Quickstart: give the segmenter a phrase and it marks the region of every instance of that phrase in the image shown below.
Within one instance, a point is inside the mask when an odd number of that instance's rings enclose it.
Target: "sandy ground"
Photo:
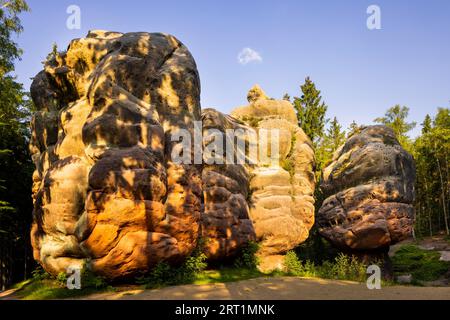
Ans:
[[[143,290],[136,287],[121,288],[115,292],[98,293],[76,299],[101,300],[203,300],[209,299],[214,300],[232,300],[236,299],[243,300],[327,300],[331,299],[346,300],[375,300],[379,299],[394,300],[450,300],[450,287],[424,287],[402,286],[385,286],[378,290],[370,290],[363,284],[347,281],[328,280],[312,278],[279,277],[275,278],[258,278],[236,282],[199,285],[184,285],[151,290]],[[10,290],[0,293],[0,300],[13,300],[18,298],[14,290]]]
[[[121,287],[115,292],[98,293],[77,299],[102,300],[157,300],[164,299],[185,300],[222,299],[231,300],[235,299],[246,300],[325,300],[331,299],[348,300],[372,300],[377,299],[394,300],[398,299],[413,300],[450,300],[450,287],[419,287],[398,285],[394,286],[385,286],[378,290],[369,290],[365,284],[347,281],[328,280],[313,278],[278,277],[274,278],[258,278],[236,282],[199,285],[184,285],[152,290],[143,290],[136,286]],[[443,256],[450,252],[450,243],[440,237],[431,237],[420,242],[419,246],[424,249],[440,251]],[[0,292],[0,300],[18,299],[15,290]],[[392,256],[403,245],[414,241],[408,240],[391,247],[389,254]]]
[[[260,278],[236,282],[201,285],[187,285],[151,290],[129,290],[117,292],[94,294],[80,299],[106,299],[111,300],[118,299],[147,300],[170,299],[189,299],[193,300],[202,299],[222,299],[263,300],[302,300],[306,299],[319,300],[338,299],[342,300],[367,299],[385,299],[428,300],[435,299],[450,300],[450,287],[423,287],[401,286],[387,286],[377,290],[370,290],[363,284],[345,281],[287,277],[278,277],[276,278]]]

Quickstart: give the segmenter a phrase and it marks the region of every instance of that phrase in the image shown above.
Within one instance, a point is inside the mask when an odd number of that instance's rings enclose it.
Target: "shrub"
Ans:
[[[66,273],[62,272],[61,272],[57,275],[56,279],[59,284],[63,286],[65,286],[67,282],[67,277]]]
[[[291,275],[298,276],[301,274],[303,267],[302,269],[302,264],[300,260],[298,259],[297,254],[293,251],[288,251],[285,256],[284,259],[284,267],[286,272]]]
[[[394,272],[398,274],[412,274],[413,282],[420,281],[431,281],[436,280],[448,272],[450,266],[450,262],[440,261],[440,253],[436,251],[430,251],[421,249],[414,245],[405,245],[400,248],[392,258],[392,261]]]
[[[288,158],[281,161],[281,167],[289,173],[290,177],[293,177],[295,174],[295,165],[293,161],[290,159]]]
[[[44,270],[39,264],[38,267],[32,271],[32,279],[35,281],[40,281],[44,280],[52,278],[51,277],[51,275]]]
[[[136,279],[136,283],[145,285],[148,288],[153,288],[168,285],[172,285],[192,283],[207,267],[206,259],[207,259],[206,255],[203,253],[204,241],[201,239],[198,244],[196,249],[186,259],[182,265],[178,267],[172,267],[166,262],[160,262],[152,269],[148,275],[144,275]]]
[[[323,278],[345,280],[359,281],[360,282],[365,281],[366,277],[366,265],[353,256],[351,257],[341,253],[332,261],[324,261],[319,267],[309,260],[303,263],[299,260],[297,255],[294,251],[290,251],[286,254],[284,263],[285,269],[288,274],[296,276],[309,277],[319,276]]]
[[[81,272],[81,284],[82,288],[86,288],[101,289],[106,288],[108,287],[108,283],[105,278],[98,276],[94,274],[84,265]]]
[[[365,280],[367,275],[366,274],[367,266],[363,263],[358,260],[355,256],[349,256],[341,253],[335,258],[334,263],[329,264],[325,264],[322,269],[321,273],[323,277],[328,278],[343,280],[359,281],[361,282]]]
[[[259,244],[255,242],[251,241],[241,250],[241,251],[237,258],[235,259],[234,266],[237,268],[246,268],[252,270],[253,270],[257,269],[260,262],[259,259],[256,254],[259,249]]]
[[[314,263],[308,260],[303,264],[298,258],[297,254],[293,251],[288,251],[285,257],[284,262],[285,271],[291,275],[305,277],[313,277],[317,275],[316,267]]]

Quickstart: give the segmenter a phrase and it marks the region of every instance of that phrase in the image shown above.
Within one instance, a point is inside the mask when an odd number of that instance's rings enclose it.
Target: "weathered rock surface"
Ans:
[[[147,272],[159,262],[179,263],[192,252],[201,238],[206,240],[205,252],[210,260],[226,259],[233,256],[251,240],[261,243],[260,256],[268,258],[264,266],[279,265],[283,254],[305,240],[314,221],[314,158],[311,142],[298,126],[295,112],[290,102],[269,99],[259,87],[254,87],[248,94],[249,105],[235,110],[232,117],[212,109],[200,110],[200,82],[194,59],[185,46],[172,36],[159,33],[126,33],[91,31],[86,38],[73,40],[66,51],[51,58],[32,83],[31,94],[37,109],[31,122],[32,136],[30,148],[36,169],[33,175],[33,191],[34,207],[31,235],[34,258],[49,272],[55,275],[72,267],[87,267],[95,273],[109,279],[128,278]],[[249,132],[253,135],[235,136],[247,146],[243,150],[234,145],[213,161],[205,153],[218,132],[225,147],[228,130]],[[191,149],[185,153],[185,140],[175,139],[181,131],[189,134]],[[202,119],[203,144],[195,140],[195,130]],[[193,162],[180,164],[173,156],[190,157]],[[203,150],[203,163],[196,163],[198,146]],[[272,141],[279,142],[278,148],[267,147]],[[259,154],[250,153],[250,146],[257,148]],[[229,163],[230,152],[236,158]],[[277,131],[279,136],[266,135]]]
[[[314,154],[311,142],[297,123],[297,119],[293,106],[287,101],[269,99],[258,85],[250,90],[248,95],[249,105],[232,110],[231,115],[255,130],[258,134],[258,146],[262,147],[261,137],[268,137],[267,145],[271,143],[271,131],[277,131],[279,139],[278,156],[274,154],[278,161],[273,161],[272,149],[268,147],[267,159],[259,157],[257,163],[248,167],[250,175],[249,186],[251,194],[249,198],[250,214],[257,240],[260,244],[259,254],[263,260],[262,264],[266,270],[278,265],[277,259],[271,257],[284,253],[306,240],[314,221],[314,200],[313,196],[315,181],[313,172],[314,162]],[[264,261],[276,261],[272,264]]]
[[[318,213],[318,222],[321,234],[333,244],[343,249],[352,250],[377,250],[386,248],[410,236],[412,231],[414,211],[413,207],[414,193],[415,167],[413,157],[401,147],[392,130],[385,126],[377,125],[363,128],[361,132],[350,137],[346,143],[334,153],[332,162],[324,169],[321,187],[327,197]]]
[[[256,240],[253,224],[249,216],[249,207],[247,201],[249,193],[249,174],[245,163],[239,163],[234,160],[232,164],[226,158],[228,154],[225,152],[209,157],[205,153],[203,158],[205,162],[203,166],[202,177],[204,197],[204,209],[201,220],[202,230],[202,236],[206,241],[206,254],[211,259],[221,259],[233,256],[250,241]],[[236,120],[213,109],[205,109],[202,113],[203,135],[203,146],[205,151],[211,143],[215,143],[214,134],[218,132],[222,133],[221,141],[224,152],[226,146],[226,130],[240,130],[244,132],[250,128],[240,125]],[[232,143],[234,155],[238,152],[237,143]]]
[[[159,33],[121,33],[92,30],[85,38],[73,40],[67,50],[47,62],[44,69],[35,78],[31,87],[31,94],[37,109],[32,121],[32,139],[30,147],[36,167],[33,177],[34,207],[32,231],[32,241],[35,259],[48,271],[54,274],[65,272],[67,267],[86,264],[97,274],[111,278],[125,277],[146,271],[160,261],[177,261],[189,254],[195,246],[198,238],[201,206],[201,174],[197,167],[175,164],[171,158],[172,151],[179,142],[172,142],[169,134],[180,129],[193,130],[193,121],[200,120],[200,84],[195,62],[186,47],[173,36]]]

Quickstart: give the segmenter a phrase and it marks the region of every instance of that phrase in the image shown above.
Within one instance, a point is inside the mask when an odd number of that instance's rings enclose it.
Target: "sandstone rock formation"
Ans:
[[[249,194],[249,174],[245,163],[229,162],[226,158],[228,154],[224,153],[209,157],[205,154],[202,175],[204,198],[204,209],[201,216],[202,236],[206,241],[206,254],[211,259],[221,259],[233,256],[250,241],[256,240],[253,224],[249,216],[249,207],[247,201]],[[245,131],[249,129],[236,121],[236,120],[213,109],[205,109],[202,113],[203,137],[204,148],[215,142],[214,133],[218,132],[222,133],[221,142],[225,150],[226,142],[226,130],[241,130]],[[238,153],[237,144],[233,143],[233,152]]]
[[[297,118],[293,106],[287,101],[269,99],[259,86],[254,86],[248,94],[249,105],[235,109],[231,115],[251,127],[258,132],[258,136],[264,135],[271,137],[270,132],[275,129],[279,132],[278,162],[266,161],[259,158],[257,164],[248,167],[250,175],[249,187],[251,194],[249,198],[250,214],[257,240],[260,244],[259,254],[262,259],[261,269],[272,269],[281,266],[283,258],[279,255],[293,248],[307,239],[310,229],[314,222],[314,200],[313,195],[315,183],[314,170],[314,154],[311,142],[297,123]],[[258,139],[259,148],[262,140]],[[273,151],[269,148],[268,156]]]
[[[298,126],[295,112],[290,102],[269,99],[259,87],[254,87],[248,94],[249,105],[235,110],[232,117],[212,109],[200,110],[200,82],[194,59],[184,45],[172,36],[159,33],[126,33],[91,31],[86,38],[73,40],[65,52],[57,54],[46,62],[44,69],[35,77],[31,87],[31,94],[37,109],[31,122],[32,136],[30,148],[36,169],[33,175],[33,193],[34,205],[31,235],[34,258],[49,272],[55,275],[72,267],[86,267],[98,275],[111,279],[132,277],[147,272],[159,262],[180,263],[194,250],[200,238],[206,239],[205,252],[210,260],[226,259],[233,256],[250,241],[258,241],[261,245],[259,255],[280,265],[279,256],[305,240],[314,220],[313,193],[315,181],[313,172],[314,158],[311,142]],[[251,145],[264,152],[256,157],[234,145],[222,155],[222,162],[209,161],[203,152],[203,163],[178,163],[174,157],[196,159],[197,142],[205,152],[218,132],[222,134],[228,130],[253,132],[257,140],[247,136],[239,137],[249,149]],[[201,119],[202,144],[192,138],[188,143],[191,150],[185,151],[185,141],[172,138],[182,131],[193,137]],[[266,141],[259,138],[268,132],[279,132],[279,148],[272,148],[273,136]],[[243,155],[244,163],[227,161],[230,154]]]
[[[34,79],[31,88],[32,97],[37,109],[32,121],[32,139],[30,147],[36,167],[33,177],[34,207],[31,237],[35,258],[48,271],[54,274],[65,272],[67,267],[85,264],[96,273],[111,279],[129,276],[146,271],[160,261],[178,261],[190,253],[198,240],[201,205],[201,173],[196,166],[174,164],[170,156],[179,142],[171,142],[170,134],[179,129],[193,130],[193,121],[200,120],[200,84],[195,62],[186,47],[173,36],[159,33],[121,33],[101,31],[90,31],[86,38],[72,40],[66,52],[57,54]]]
[[[400,145],[391,129],[381,125],[364,127],[361,132],[351,136],[345,144],[335,152],[332,162],[324,169],[321,187],[323,191],[328,197],[324,202],[318,213],[318,223],[320,227],[320,233],[333,244],[345,250],[363,251],[368,250],[383,250],[411,235],[413,224],[413,211],[415,168],[413,158]]]

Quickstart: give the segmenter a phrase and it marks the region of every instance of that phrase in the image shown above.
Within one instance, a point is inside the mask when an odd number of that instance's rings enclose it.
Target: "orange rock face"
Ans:
[[[34,204],[34,220],[32,228],[32,241],[35,259],[48,271],[54,274],[65,272],[68,267],[86,265],[96,273],[111,279],[127,277],[147,270],[161,261],[178,261],[190,253],[197,244],[201,206],[201,176],[196,167],[176,164],[171,160],[171,155],[178,142],[171,142],[170,133],[179,129],[193,130],[193,121],[200,120],[199,79],[194,60],[184,45],[172,36],[158,33],[122,33],[91,31],[86,38],[73,40],[67,50],[47,62],[44,70],[37,75],[31,87],[32,96],[38,110],[33,117],[31,149],[36,168],[33,178]]]

